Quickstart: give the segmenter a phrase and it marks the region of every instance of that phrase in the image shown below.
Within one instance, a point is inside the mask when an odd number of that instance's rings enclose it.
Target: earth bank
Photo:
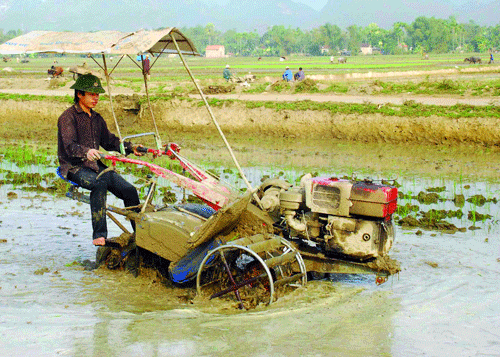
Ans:
[[[372,143],[405,143],[446,145],[469,144],[488,147],[497,146],[500,141],[500,129],[495,118],[465,118],[451,119],[435,115],[428,117],[406,117],[386,116],[379,114],[363,115],[347,114],[316,110],[279,110],[262,107],[248,108],[243,101],[224,101],[219,105],[213,106],[212,110],[224,133],[242,136],[263,136],[275,138],[331,139]],[[4,139],[31,139],[35,137],[44,140],[53,140],[55,125],[60,114],[69,106],[71,102],[31,100],[19,101],[10,99],[0,101],[0,121],[4,124],[0,132]],[[200,101],[175,99],[152,102],[152,110],[161,133],[194,133],[215,134],[216,130],[206,109]],[[137,132],[144,132],[145,128],[153,128],[150,111],[146,104],[141,104],[140,97],[120,95],[114,98],[114,106],[120,127]],[[110,128],[114,131],[115,126],[108,101],[101,101],[96,110],[100,112],[107,121]]]

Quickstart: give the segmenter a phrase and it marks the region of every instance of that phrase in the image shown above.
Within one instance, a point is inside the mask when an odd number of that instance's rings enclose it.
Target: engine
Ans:
[[[394,230],[392,220],[392,215],[397,207],[397,188],[368,181],[359,181],[330,178],[313,177],[307,175],[302,178],[300,186],[293,186],[281,180],[270,180],[261,184],[261,202],[263,207],[288,234],[291,239],[298,239],[306,243],[319,247],[326,255],[345,257],[361,261],[384,256],[391,248],[394,238]]]

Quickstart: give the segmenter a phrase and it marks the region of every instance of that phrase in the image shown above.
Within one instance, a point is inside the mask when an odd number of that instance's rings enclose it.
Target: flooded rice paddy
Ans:
[[[0,356],[288,356],[292,355],[313,356],[494,356],[500,354],[500,226],[500,180],[494,177],[471,179],[468,175],[428,176],[408,171],[396,179],[401,194],[396,222],[396,240],[390,255],[401,263],[402,271],[378,287],[373,276],[331,276],[325,280],[309,282],[307,286],[281,298],[273,305],[242,313],[223,301],[207,301],[196,298],[193,289],[164,284],[151,275],[134,276],[124,271],[87,270],[87,261],[95,261],[95,248],[91,244],[91,226],[88,206],[66,198],[61,193],[53,165],[17,166],[4,160],[0,164],[0,311]],[[293,181],[306,171],[256,164],[243,169],[255,187],[265,175],[277,175]],[[315,169],[318,174],[352,175],[348,170],[334,172],[324,167]],[[237,185],[241,184],[232,173],[219,168],[220,175]],[[172,188],[168,197],[182,198],[184,193]],[[110,222],[111,237],[122,232]],[[375,172],[369,176],[374,179],[389,178]],[[110,194],[109,203],[115,202]]]

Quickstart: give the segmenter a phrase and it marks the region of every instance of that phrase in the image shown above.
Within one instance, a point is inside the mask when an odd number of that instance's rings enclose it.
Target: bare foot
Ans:
[[[94,239],[92,243],[96,246],[104,246],[106,242],[104,237],[99,237],[101,238]]]

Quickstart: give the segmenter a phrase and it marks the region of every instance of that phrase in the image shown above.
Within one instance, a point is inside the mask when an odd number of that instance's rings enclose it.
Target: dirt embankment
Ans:
[[[412,118],[384,116],[380,114],[370,115],[338,114],[330,111],[306,110],[278,110],[262,107],[250,109],[242,102],[228,102],[211,108],[218,122],[225,133],[247,136],[261,136],[281,138],[335,139],[351,141],[395,143],[427,143],[451,145],[462,143],[484,146],[494,146],[500,142],[500,127],[496,118],[467,118],[451,119],[437,116]],[[58,116],[71,104],[58,102],[0,100],[0,120],[3,124],[2,135],[5,139],[31,138],[35,135],[42,139],[46,137],[52,139]],[[174,99],[170,101],[161,101],[152,103],[152,108],[160,131],[165,132],[200,133],[212,134],[216,131],[206,108],[196,101]],[[120,125],[143,132],[145,127],[153,128],[150,111],[145,105],[139,105],[138,96],[117,96],[113,102]],[[97,109],[108,121],[110,127],[114,128],[113,117],[109,108],[109,102],[101,101]]]

